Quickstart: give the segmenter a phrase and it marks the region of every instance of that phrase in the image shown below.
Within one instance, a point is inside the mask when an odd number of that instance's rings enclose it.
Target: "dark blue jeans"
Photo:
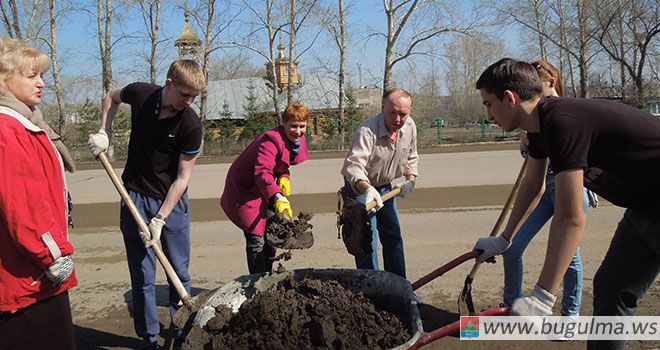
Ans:
[[[157,311],[155,287],[156,267],[156,258],[152,249],[146,249],[139,235],[138,226],[123,201],[120,212],[121,228],[126,249],[131,281],[133,304],[133,317],[136,334],[148,343],[157,341],[157,336],[160,332],[160,326]],[[160,240],[163,252],[169,261],[187,291],[190,292],[190,276],[188,270],[190,258],[190,231],[189,200],[186,192],[168,216],[167,222],[162,231]],[[156,215],[163,201],[151,198],[133,191],[129,191],[129,195],[135,204],[143,219],[148,224],[152,217]],[[170,282],[169,291],[169,299],[170,315],[172,320],[179,306],[180,296]],[[175,337],[181,337],[183,332],[174,325]]]
[[[594,316],[631,316],[635,315],[638,300],[643,297],[647,290],[657,277],[660,270],[660,218],[653,220],[647,219],[637,214],[634,210],[628,209],[619,223],[606,255],[594,277],[594,297],[593,302]],[[601,349],[626,349],[625,340],[610,341],[587,341],[588,350]]]
[[[360,269],[370,269],[379,270],[378,253],[378,242],[381,241],[384,266],[384,270],[406,278],[406,273],[403,241],[401,233],[397,210],[396,197],[384,202],[384,207],[374,213],[369,214],[372,230],[372,254],[355,257],[356,267]],[[366,200],[364,195],[357,196],[350,188],[351,187],[345,184],[344,193],[362,203]],[[391,184],[375,187],[381,195],[390,191],[392,188]]]

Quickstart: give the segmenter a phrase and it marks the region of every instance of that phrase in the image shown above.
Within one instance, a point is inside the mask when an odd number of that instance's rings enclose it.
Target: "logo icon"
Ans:
[[[460,316],[460,338],[463,339],[479,338],[479,316]]]

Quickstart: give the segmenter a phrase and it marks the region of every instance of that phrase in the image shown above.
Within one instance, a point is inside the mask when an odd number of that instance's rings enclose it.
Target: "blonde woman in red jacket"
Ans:
[[[68,240],[66,192],[62,159],[45,131],[29,120],[40,102],[44,85],[41,74],[49,68],[50,62],[45,55],[21,42],[6,38],[0,38],[0,346],[4,349],[74,349],[73,327],[68,290],[77,285],[72,262],[73,247]]]
[[[265,244],[265,229],[268,209],[272,210],[275,214],[293,216],[291,206],[287,198],[290,194],[289,167],[303,162],[308,159],[305,136],[309,112],[302,104],[295,102],[288,105],[283,114],[282,124],[260,135],[234,160],[228,172],[223,193],[221,197],[221,205],[228,218],[243,231],[246,241],[246,250],[248,269],[251,274],[271,271],[275,249]]]

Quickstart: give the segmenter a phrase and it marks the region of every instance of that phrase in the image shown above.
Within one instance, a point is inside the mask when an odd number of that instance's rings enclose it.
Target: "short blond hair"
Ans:
[[[51,61],[47,56],[36,49],[30,47],[25,42],[5,37],[0,37],[0,89],[6,90],[5,82],[10,76],[17,72],[23,74],[32,69],[40,73],[47,71],[50,67]]]
[[[200,92],[204,91],[206,88],[206,80],[202,70],[198,63],[193,60],[186,59],[184,60],[175,60],[170,66],[167,75],[167,79],[171,79],[174,84],[178,84],[194,90]]]
[[[282,116],[282,122],[286,122],[289,120],[300,122],[307,122],[309,118],[310,114],[309,110],[305,106],[298,102],[293,102],[286,107]]]

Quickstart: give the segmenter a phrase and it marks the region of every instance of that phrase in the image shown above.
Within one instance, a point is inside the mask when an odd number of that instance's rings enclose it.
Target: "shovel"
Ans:
[[[354,256],[360,256],[366,254],[372,253],[372,233],[370,221],[368,217],[370,210],[376,207],[377,203],[375,199],[365,205],[349,197],[343,198],[340,189],[338,193],[339,200],[338,205],[337,218],[338,238],[342,238],[348,253]],[[382,201],[384,202],[398,195],[401,191],[401,187],[396,187],[381,196]]]
[[[114,171],[109,161],[105,152],[101,152],[97,157],[102,164],[113,184],[119,193],[137,224],[140,232],[150,232],[138,210],[117,175]],[[199,309],[199,305],[196,306],[192,298],[185,288],[158,244],[151,245],[151,247],[157,259],[162,266],[168,278],[174,286],[182,301],[186,309],[190,312],[196,311],[195,308]],[[175,317],[175,324],[180,325],[176,321],[179,316],[179,310]],[[187,320],[189,314],[181,316]]]
[[[518,191],[525,174],[527,166],[528,158],[525,158],[511,191],[490,234],[491,237],[497,235],[503,222],[509,211],[511,206],[517,197]],[[474,306],[471,292],[472,288],[472,284],[481,264],[476,261],[472,269],[465,279],[463,289],[458,300],[458,310],[459,314],[463,315],[463,306],[465,306],[469,315],[475,315],[476,313]]]

